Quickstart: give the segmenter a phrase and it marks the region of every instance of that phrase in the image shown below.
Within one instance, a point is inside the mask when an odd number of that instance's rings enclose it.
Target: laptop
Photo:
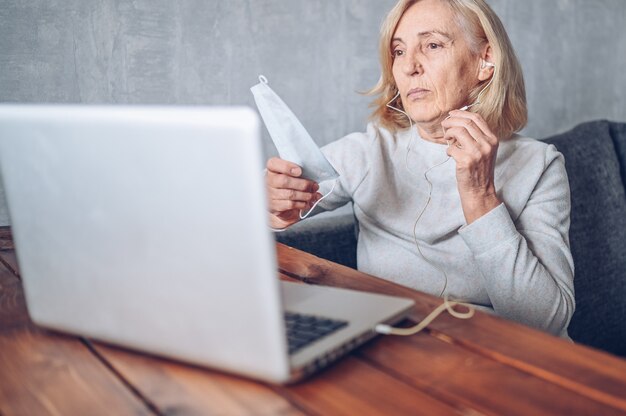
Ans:
[[[289,383],[304,378],[376,335],[373,328],[380,323],[393,324],[403,319],[413,305],[413,300],[341,289],[283,282],[278,279],[275,243],[268,222],[259,119],[251,109],[243,107],[90,106],[69,105],[0,105],[0,166],[29,314],[36,325],[96,339],[104,342],[275,383]]]

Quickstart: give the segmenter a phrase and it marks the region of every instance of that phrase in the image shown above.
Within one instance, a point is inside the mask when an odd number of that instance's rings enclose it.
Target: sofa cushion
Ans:
[[[276,240],[287,245],[310,253],[322,258],[356,269],[356,251],[357,247],[356,230],[356,221],[352,213],[330,216],[324,215],[306,220],[294,225],[284,232],[275,233]]]
[[[626,136],[621,136],[616,143],[610,133],[626,131],[625,126],[613,125],[606,121],[595,121],[582,124],[565,133],[547,138],[546,142],[554,144],[564,155],[571,191],[572,206],[570,236],[571,249],[575,266],[575,286],[576,310],[569,327],[569,334],[576,341],[622,355],[626,355],[626,202],[622,178],[624,170],[617,153],[617,147],[621,146],[621,152],[625,151]],[[624,161],[624,152],[620,157]]]
[[[622,181],[626,186],[626,123],[619,123],[613,122],[609,124],[610,130],[619,160],[620,164],[620,169]]]

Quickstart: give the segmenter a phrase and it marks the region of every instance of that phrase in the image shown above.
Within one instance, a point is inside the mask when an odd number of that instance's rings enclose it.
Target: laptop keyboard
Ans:
[[[287,331],[288,344],[289,354],[292,354],[318,340],[348,325],[348,321],[337,320],[311,315],[298,314],[298,313],[285,312],[285,319]]]

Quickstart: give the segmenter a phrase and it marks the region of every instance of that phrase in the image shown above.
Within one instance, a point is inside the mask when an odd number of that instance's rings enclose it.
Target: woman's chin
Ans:
[[[440,129],[440,125],[443,121],[447,115],[438,113],[436,114],[412,113],[411,117],[415,124],[424,128],[431,129],[435,126],[438,126]]]
[[[417,123],[428,123],[435,122],[438,120],[442,120],[447,116],[444,112],[432,105],[424,104],[419,106],[409,107],[408,112],[412,119]]]

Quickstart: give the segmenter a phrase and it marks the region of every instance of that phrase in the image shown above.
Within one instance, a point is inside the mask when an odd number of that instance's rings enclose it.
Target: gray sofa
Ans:
[[[570,335],[575,341],[626,357],[626,198],[625,193],[626,173],[626,123],[618,123],[601,120],[584,123],[565,133],[546,138],[545,142],[552,143],[564,154],[571,190],[572,206],[570,236],[571,248],[575,264],[576,310],[569,328]],[[278,241],[356,269],[357,226],[351,213],[329,217],[309,219],[276,236]]]

